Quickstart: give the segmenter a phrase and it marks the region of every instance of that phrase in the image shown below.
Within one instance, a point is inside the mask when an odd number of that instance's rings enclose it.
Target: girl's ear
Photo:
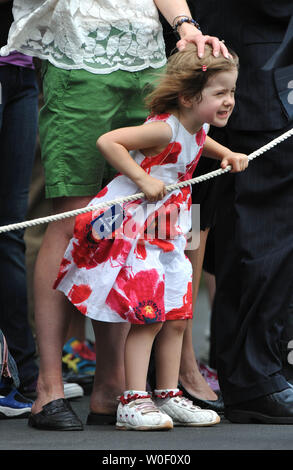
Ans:
[[[193,99],[190,97],[185,95],[179,94],[179,102],[181,106],[188,108],[192,107]]]

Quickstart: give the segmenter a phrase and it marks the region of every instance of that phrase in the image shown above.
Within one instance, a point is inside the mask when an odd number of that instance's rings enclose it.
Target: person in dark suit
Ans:
[[[293,423],[293,389],[282,374],[282,364],[280,348],[282,333],[286,322],[293,293],[293,180],[292,137],[252,161],[246,173],[236,175],[228,174],[216,179],[218,188],[215,225],[213,229],[216,288],[213,311],[213,331],[215,331],[216,365],[225,405],[225,416],[232,422]],[[293,127],[292,81],[293,77],[293,5],[291,0],[242,2],[206,0],[189,2],[193,16],[200,24],[202,31],[223,39],[240,57],[240,69],[236,93],[236,105],[228,125],[222,129],[211,129],[210,135],[219,142],[238,152],[249,154]]]

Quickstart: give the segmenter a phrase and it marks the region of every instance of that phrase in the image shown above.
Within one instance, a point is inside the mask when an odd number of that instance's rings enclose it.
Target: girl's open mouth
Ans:
[[[225,118],[229,116],[229,111],[218,111],[217,114],[220,118]]]

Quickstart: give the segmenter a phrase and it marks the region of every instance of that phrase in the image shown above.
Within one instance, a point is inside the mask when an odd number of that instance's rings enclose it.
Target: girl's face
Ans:
[[[234,97],[238,73],[236,69],[230,71],[220,72],[210,78],[202,92],[202,98],[199,103],[196,98],[192,98],[192,113],[195,119],[202,123],[207,123],[219,127],[225,126],[233,110],[235,103]]]

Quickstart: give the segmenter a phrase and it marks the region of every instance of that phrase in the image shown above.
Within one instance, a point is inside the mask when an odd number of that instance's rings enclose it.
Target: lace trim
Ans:
[[[108,74],[119,70],[133,72],[138,72],[145,69],[149,68],[156,69],[163,67],[166,63],[166,59],[163,59],[162,61],[155,64],[150,61],[146,61],[140,66],[135,65],[131,66],[127,66],[119,63],[112,67],[106,68],[94,68],[89,66],[84,63],[80,64],[72,64],[70,65],[59,61],[54,58],[54,56],[49,54],[47,55],[39,53],[32,49],[28,49],[23,47],[17,50],[22,53],[33,57],[37,57],[42,60],[48,60],[53,66],[61,68],[65,70],[71,70],[82,69],[91,73],[96,74]],[[0,52],[2,53],[3,47]]]
[[[14,50],[49,61],[55,66],[66,69],[84,69],[93,73],[108,73],[118,70],[138,71],[148,67],[157,68],[162,67],[166,62],[165,47],[162,29],[154,2],[149,0],[130,2],[123,0],[117,1],[99,2],[87,0],[70,0],[60,0],[57,6],[55,0],[47,0],[45,4],[40,2],[35,8],[22,4],[20,0],[15,0],[14,13],[15,20],[10,31],[8,45],[1,48],[1,55],[7,55]]]

